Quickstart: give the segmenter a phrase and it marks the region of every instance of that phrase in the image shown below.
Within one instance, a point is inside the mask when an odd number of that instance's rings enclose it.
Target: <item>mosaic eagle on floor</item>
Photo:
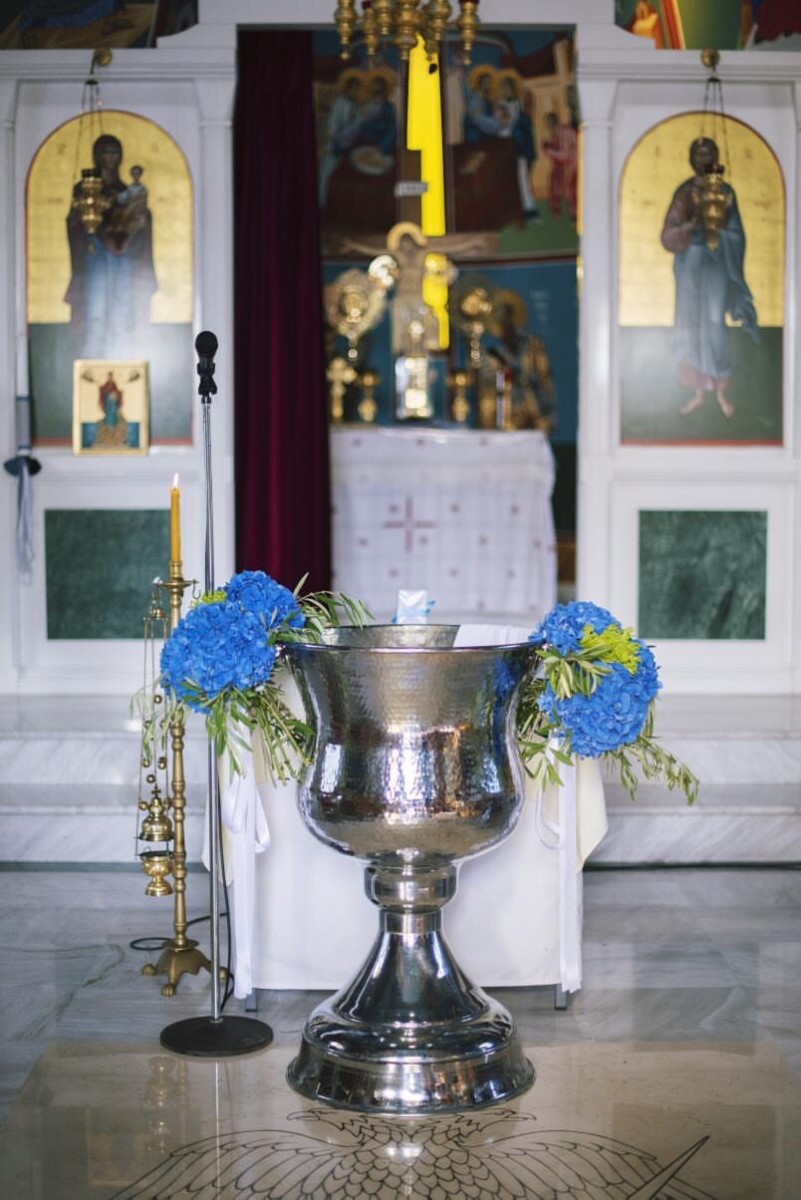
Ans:
[[[320,1135],[292,1130],[257,1130],[223,1133],[178,1148],[156,1167],[117,1194],[112,1200],[365,1200],[574,1200],[715,1200],[710,1194],[680,1182],[679,1172],[706,1141],[705,1137],[664,1166],[647,1152],[602,1135],[567,1131],[519,1131],[520,1122],[529,1119],[508,1108],[478,1116],[462,1114],[430,1119],[371,1117],[359,1114],[315,1109],[290,1115],[287,1119],[320,1124]]]

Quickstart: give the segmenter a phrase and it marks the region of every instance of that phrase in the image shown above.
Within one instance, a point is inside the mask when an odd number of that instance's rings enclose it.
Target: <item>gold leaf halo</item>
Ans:
[[[398,80],[395,72],[389,66],[378,66],[366,72],[366,81],[368,85],[376,78],[380,78],[384,80],[387,88],[387,96],[391,97],[394,93],[397,87]]]
[[[483,76],[489,76],[492,81],[492,86],[490,96],[491,99],[495,99],[498,94],[500,78],[500,74],[495,67],[489,64],[479,64],[472,69],[468,76],[468,85],[471,90],[475,92],[479,92],[480,81]]]
[[[502,308],[507,305],[511,308],[514,325],[516,329],[525,329],[528,319],[528,308],[521,295],[512,289],[497,289],[493,296],[492,313],[487,322],[487,329],[496,336],[501,334],[502,328],[500,321],[500,316]]]
[[[364,69],[351,67],[344,70],[340,73],[336,80],[335,89],[339,94],[344,94],[350,81],[356,79],[364,89],[368,81],[368,74]]]

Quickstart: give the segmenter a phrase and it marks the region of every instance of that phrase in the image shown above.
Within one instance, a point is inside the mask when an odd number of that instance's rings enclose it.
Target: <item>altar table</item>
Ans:
[[[496,432],[426,427],[341,426],[331,430],[334,588],[362,598],[378,620],[395,613],[399,588],[425,588],[436,604],[431,620],[460,622],[465,617],[510,620],[532,627],[556,602],[556,550],[551,500],[554,478],[553,456],[546,435],[537,431]]]

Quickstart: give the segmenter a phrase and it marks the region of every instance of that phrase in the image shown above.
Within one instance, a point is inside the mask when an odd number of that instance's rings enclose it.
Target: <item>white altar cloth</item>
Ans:
[[[527,799],[516,830],[500,845],[461,864],[457,896],[443,911],[443,928],[459,964],[477,984],[490,987],[559,984],[572,992],[580,986],[581,962],[582,878],[576,856],[576,839],[555,837],[556,847],[547,846],[540,837],[537,799]],[[265,783],[258,786],[271,831],[271,848],[256,858],[255,927],[252,948],[252,978],[254,987],[273,989],[336,989],[347,983],[362,963],[378,933],[378,909],[366,898],[363,888],[363,864],[322,845],[303,825],[295,803],[295,784],[278,787]],[[578,952],[577,964],[563,964],[562,942],[569,923]],[[569,823],[571,800],[562,807],[561,822]]]
[[[394,614],[399,587],[425,587],[436,604],[431,620],[459,620],[466,615],[522,621],[531,628],[556,602],[556,549],[551,500],[554,478],[553,456],[546,436],[538,431],[507,432],[351,426],[331,430],[334,587],[363,599],[378,620]]]

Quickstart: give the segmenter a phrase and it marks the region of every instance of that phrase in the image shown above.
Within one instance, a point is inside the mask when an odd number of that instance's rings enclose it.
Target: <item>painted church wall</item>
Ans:
[[[633,320],[621,320],[633,251],[621,230],[626,204],[631,218],[632,196],[621,195],[632,153],[667,122],[679,121],[683,136],[697,119],[698,134],[710,132],[701,128],[706,71],[695,53],[661,53],[620,43],[616,53],[594,52],[586,38],[579,46],[579,83],[585,115],[584,288],[582,295],[582,381],[580,411],[579,592],[604,602],[656,647],[666,689],[673,692],[780,692],[798,687],[799,641],[793,616],[798,594],[801,553],[798,544],[799,470],[797,432],[797,352],[792,339],[781,336],[796,309],[799,279],[797,243],[797,127],[793,89],[801,71],[795,55],[723,54],[720,69],[727,113],[743,132],[731,154],[730,185],[758,202],[748,208],[752,237],[746,228],[745,272],[752,274],[763,314],[758,343],[744,345],[732,365],[750,371],[751,386],[739,386],[731,417],[713,387],[704,385],[702,407],[682,413],[695,391],[680,387],[667,322],[642,318],[641,324],[658,326],[665,344],[659,354],[632,353]],[[644,224],[660,228],[673,193],[658,197],[646,176]],[[672,265],[666,257],[661,310],[672,310],[675,300]],[[753,164],[770,167],[770,187],[763,197],[748,173]],[[767,202],[775,221],[761,240],[756,224]],[[730,323],[725,337],[748,342]],[[701,417],[710,428],[692,430]],[[664,164],[650,164],[656,176]]]

